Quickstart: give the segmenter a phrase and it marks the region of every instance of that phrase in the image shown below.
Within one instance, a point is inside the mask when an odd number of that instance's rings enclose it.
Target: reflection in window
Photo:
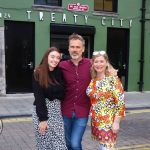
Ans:
[[[35,0],[35,2],[34,3],[39,5],[43,5],[56,6],[61,6],[62,4],[62,0]]]
[[[102,11],[113,12],[117,12],[117,4],[118,0],[94,0],[94,10],[97,11]]]

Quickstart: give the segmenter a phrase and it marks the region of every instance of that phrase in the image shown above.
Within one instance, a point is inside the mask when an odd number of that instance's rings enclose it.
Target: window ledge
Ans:
[[[64,8],[59,6],[54,6],[42,5],[38,5],[34,4],[33,6],[32,4],[32,8],[35,10],[46,11],[52,11],[55,12],[53,11],[62,12]]]
[[[120,14],[114,12],[110,12],[98,11],[94,11],[93,15],[102,16],[116,17]]]

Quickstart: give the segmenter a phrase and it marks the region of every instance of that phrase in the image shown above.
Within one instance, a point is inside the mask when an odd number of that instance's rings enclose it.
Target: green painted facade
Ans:
[[[95,26],[96,32],[94,38],[94,50],[107,49],[107,27],[124,28],[129,30],[129,57],[128,80],[128,91],[139,91],[139,85],[138,85],[140,73],[140,65],[139,61],[141,52],[141,24],[140,20],[141,18],[141,14],[142,0],[118,0],[118,11],[115,15],[113,14],[107,14],[103,13],[101,14],[95,15],[94,9],[94,5],[93,1],[89,0],[73,0],[75,1],[67,0],[62,0],[62,8],[55,11],[52,9],[48,11],[46,10],[38,10],[37,8],[33,8],[34,0],[23,0],[25,1],[15,0],[12,1],[8,0],[0,0],[0,11],[1,15],[0,20],[0,27],[4,27],[4,20],[22,21],[29,22],[35,22],[35,64],[38,64],[43,54],[45,49],[50,46],[50,23],[85,25]],[[143,91],[150,91],[150,78],[149,80],[150,72],[150,66],[149,68],[150,62],[150,1],[148,0],[146,2],[146,16],[145,27],[144,54],[145,52],[144,59],[144,82]],[[90,9],[88,12],[83,12],[71,11],[67,10],[67,5],[70,3],[79,3],[84,5],[88,5]],[[43,20],[40,20],[39,16],[39,12],[44,12]],[[63,17],[64,13],[66,16],[66,22],[63,22]],[[105,17],[104,21],[106,25],[102,25],[102,18]],[[75,19],[74,15],[78,15],[75,23]],[[114,25],[112,25],[112,17],[114,20]],[[119,19],[123,19],[121,27],[121,20]],[[27,11],[31,11],[31,13],[27,13]],[[88,16],[87,20],[84,18]]]

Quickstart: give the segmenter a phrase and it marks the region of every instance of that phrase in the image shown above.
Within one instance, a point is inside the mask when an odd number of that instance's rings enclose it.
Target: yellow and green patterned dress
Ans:
[[[86,91],[87,95],[90,97],[91,103],[90,116],[91,114],[91,126],[92,138],[99,141],[99,143],[108,148],[113,148],[116,141],[116,137],[117,137],[116,133],[113,132],[111,128],[115,117],[116,116],[124,117],[125,113],[125,109],[124,92],[122,85],[118,77],[112,76],[106,76],[105,78],[101,79],[95,78],[97,79],[92,79]]]

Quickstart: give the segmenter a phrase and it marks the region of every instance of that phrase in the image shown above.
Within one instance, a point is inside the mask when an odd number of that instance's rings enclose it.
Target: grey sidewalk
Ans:
[[[12,117],[27,116],[31,116],[33,103],[34,99],[33,94],[9,94],[6,96],[0,96],[0,118],[7,117]],[[143,109],[147,108],[150,109],[150,91],[148,92],[127,92],[125,93],[126,101],[126,106],[127,110],[130,109]]]

